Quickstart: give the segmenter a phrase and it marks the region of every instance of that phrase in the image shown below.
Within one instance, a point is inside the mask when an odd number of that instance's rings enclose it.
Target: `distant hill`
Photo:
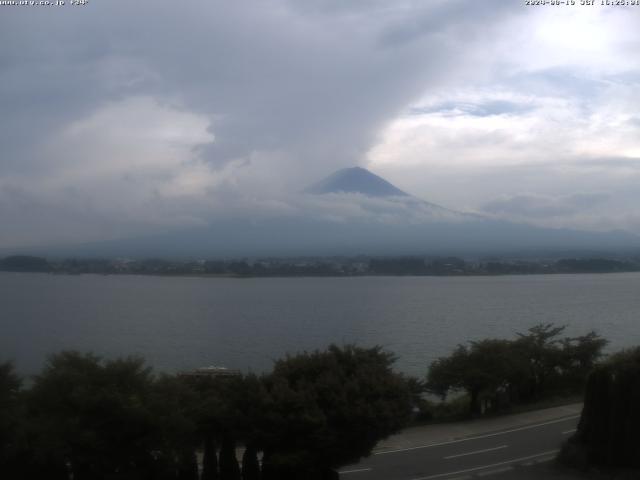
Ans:
[[[408,194],[399,189],[389,182],[365,169],[360,167],[353,167],[339,170],[320,181],[312,185],[305,190],[305,193],[317,194],[340,193],[360,193],[371,197],[408,196]]]
[[[48,256],[87,256],[145,258],[153,257],[172,258],[216,258],[244,256],[277,256],[396,255],[509,255],[522,253],[547,255],[553,252],[561,252],[564,257],[583,251],[594,255],[615,252],[640,250],[640,237],[626,232],[594,232],[541,227],[451,210],[407,194],[382,178],[365,169],[356,167],[340,170],[299,193],[284,195],[280,201],[290,206],[286,213],[264,215],[251,211],[224,217],[213,217],[203,226],[116,240],[48,248],[3,250],[0,254],[33,253]]]

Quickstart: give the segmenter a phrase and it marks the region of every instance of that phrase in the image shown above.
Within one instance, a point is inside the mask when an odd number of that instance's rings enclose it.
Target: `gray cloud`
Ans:
[[[462,35],[470,41],[486,38],[498,19],[503,20],[506,15],[522,13],[517,4],[496,0],[485,1],[482,5],[472,5],[465,1],[441,1],[431,2],[425,7],[425,2],[410,2],[405,8],[409,15],[388,26],[380,37],[380,43],[386,47],[397,48],[412,42],[416,42],[432,35],[436,32],[441,34],[445,32]],[[452,38],[441,36],[441,45],[447,43]],[[460,28],[461,26],[464,30],[455,30]]]
[[[108,2],[95,2],[83,9],[6,8],[0,18],[0,102],[4,107],[0,123],[0,143],[4,146],[0,166],[0,187],[21,189],[22,197],[32,196],[31,208],[7,194],[3,195],[5,217],[24,216],[11,239],[30,235],[47,215],[50,205],[56,205],[55,217],[75,218],[76,201],[91,207],[97,218],[117,231],[129,229],[128,216],[134,212],[148,220],[168,213],[166,205],[170,200],[176,218],[190,217],[195,204],[224,205],[220,191],[229,202],[238,200],[228,190],[241,188],[246,195],[260,195],[260,190],[277,190],[311,181],[336,168],[362,163],[382,127],[429,87],[443,81],[443,71],[454,71],[471,46],[460,32],[474,22],[474,11],[486,11],[488,7],[470,8],[467,2],[438,2],[427,5],[411,2],[306,2],[213,2],[201,0],[182,5],[174,2],[112,0]],[[153,164],[126,160],[127,152],[117,148],[121,135],[139,136],[139,142],[155,142],[144,125],[156,114],[183,118],[186,114],[208,119],[212,141],[192,140],[190,157],[182,150],[174,165],[154,171]],[[211,185],[201,190],[200,199],[167,199],[165,191],[192,181],[205,167],[211,169]],[[93,238],[97,227],[88,213],[67,230],[82,238]],[[114,111],[139,120],[128,135],[105,112]],[[492,22],[511,9],[492,1]],[[136,155],[156,155],[155,149],[136,147]],[[85,130],[93,126],[85,140],[68,132]],[[69,188],[84,196],[82,201],[68,196]],[[131,205],[124,216],[121,202]],[[475,33],[487,27],[474,25]],[[115,159],[106,158],[112,148]],[[111,223],[102,219],[112,213]],[[180,204],[191,211],[180,212]],[[159,224],[175,223],[169,218]]]
[[[494,214],[517,217],[548,218],[549,217],[564,216],[588,211],[610,199],[610,195],[606,193],[576,193],[557,197],[543,196],[545,195],[522,194],[510,196],[503,196],[488,203],[483,206],[483,211]]]
[[[81,118],[106,101],[139,94],[182,99],[187,109],[211,116],[216,142],[201,150],[203,156],[216,167],[258,151],[282,151],[295,158],[294,165],[305,164],[301,171],[324,172],[338,166],[360,163],[381,126],[439,78],[441,70],[452,68],[451,61],[452,47],[466,39],[456,40],[457,28],[466,27],[480,15],[498,23],[504,2],[493,2],[480,8],[470,8],[467,2],[441,2],[419,7],[412,2],[398,2],[396,7],[383,7],[381,2],[358,2],[346,9],[341,2],[310,2],[306,9],[289,2],[264,3],[193,2],[188,6],[145,0],[134,2],[116,1],[98,3],[81,12],[57,11],[52,14],[15,9],[3,17],[2,40],[6,46],[10,40],[21,49],[5,49],[1,58],[4,65],[1,99],[9,111],[2,124],[3,144],[13,146],[6,159],[17,169],[25,169],[40,159],[26,159],[25,145],[37,142],[70,120]],[[392,53],[383,51],[378,42],[391,32],[406,33],[417,40],[396,45]],[[453,30],[451,36],[439,37],[443,31]],[[428,61],[421,61],[426,51],[429,55]]]
[[[408,111],[417,115],[431,112],[484,122],[540,118],[535,130],[568,106],[588,119],[606,106],[610,94],[630,109],[621,92],[638,78],[634,66],[604,75],[565,65],[525,68],[501,48],[509,25],[518,19],[534,21],[534,15],[515,1],[385,1],[291,0],[232,2],[200,0],[185,3],[151,0],[93,2],[85,8],[4,8],[0,15],[0,102],[3,106],[0,127],[0,223],[12,226],[0,232],[0,244],[97,239],[202,223],[227,215],[298,214],[302,205],[318,215],[342,209],[362,215],[380,211],[392,219],[397,204],[374,210],[348,199],[320,205],[288,195],[337,168],[367,163],[391,122]],[[518,157],[519,167],[537,169],[540,178],[576,153],[564,151],[565,139],[529,141],[526,124],[517,134],[500,126],[454,135],[451,128],[431,129],[431,142],[417,148],[421,156],[470,166],[447,171],[427,164],[420,173],[402,174],[400,150],[394,151],[398,186],[429,185],[429,178],[448,179],[454,186],[462,183],[475,205],[488,202],[485,190],[505,192],[512,200],[489,208],[517,209],[517,193],[506,189],[520,173],[502,168],[491,181],[476,182],[475,152]],[[606,169],[620,163],[632,167],[633,162],[615,151],[602,165],[582,163],[574,168]],[[463,207],[446,194],[456,189],[440,181],[430,201],[451,200],[446,206]],[[571,208],[555,191],[542,209]],[[520,215],[539,216],[534,205],[520,199]],[[475,86],[497,94],[465,98],[465,90]],[[528,162],[533,143],[538,156],[555,167]],[[589,122],[585,120],[566,129],[577,145],[576,130]],[[416,101],[431,92],[437,100],[425,105]],[[613,182],[601,188],[590,184],[586,189],[616,191]],[[526,185],[529,191],[549,193],[537,185]],[[632,128],[638,120],[630,116],[625,123]],[[572,101],[553,103],[564,95]],[[518,96],[500,95],[515,90]]]

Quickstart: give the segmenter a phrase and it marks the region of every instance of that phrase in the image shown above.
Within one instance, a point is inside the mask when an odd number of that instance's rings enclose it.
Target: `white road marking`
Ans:
[[[554,460],[555,458],[555,456],[550,456],[552,457],[543,458],[535,460],[536,465],[537,464],[549,462]]]
[[[360,469],[357,469],[340,471],[337,473],[342,474],[358,473],[370,471],[373,469],[371,468],[364,468]]]
[[[472,472],[480,470],[483,470],[524,461],[534,458],[550,455],[556,454],[560,450],[554,450],[532,455],[518,458],[496,463],[472,468],[451,472],[444,473],[423,477],[415,478],[411,480],[428,480]]]
[[[498,474],[504,472],[513,470],[515,468],[512,466],[506,466],[508,467],[504,467],[478,473],[479,478],[480,477]]]
[[[538,424],[521,427],[494,433],[454,440],[443,442],[399,449],[390,450],[373,453],[373,455],[381,455],[402,452],[435,447],[453,444],[463,442],[492,437],[539,427],[575,419],[580,417],[580,415],[573,415],[575,416],[566,417],[559,419]]]
[[[488,452],[503,449],[508,447],[508,445],[504,445],[496,447],[480,450],[460,454],[452,455],[444,457],[444,459],[451,459],[461,457]]]
[[[577,429],[572,429],[570,430],[564,431],[563,430],[562,435],[565,435],[573,433],[577,431]]]

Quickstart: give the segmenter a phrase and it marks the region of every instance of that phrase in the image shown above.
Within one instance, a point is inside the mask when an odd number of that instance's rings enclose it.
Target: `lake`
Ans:
[[[397,370],[422,377],[432,359],[449,353],[458,343],[490,337],[510,338],[541,321],[567,325],[568,335],[584,334],[593,329],[611,341],[609,350],[640,344],[640,273],[471,277],[256,278],[247,279],[182,277],[67,275],[0,273],[0,361],[12,359],[22,374],[38,372],[48,354],[64,349],[91,351],[108,357],[135,354],[144,356],[156,370],[171,372],[213,364],[255,372],[269,370],[274,359],[299,351],[326,347],[329,343],[355,343],[362,346],[381,345],[398,355]]]

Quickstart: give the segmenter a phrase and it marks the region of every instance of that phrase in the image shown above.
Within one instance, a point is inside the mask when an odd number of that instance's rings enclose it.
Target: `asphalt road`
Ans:
[[[524,468],[533,467],[552,460],[556,455],[561,445],[575,430],[579,415],[570,415],[534,424],[485,433],[460,439],[377,452],[357,464],[341,469],[339,478],[347,480],[458,480],[488,477],[500,474],[501,478],[518,478],[517,472]]]

